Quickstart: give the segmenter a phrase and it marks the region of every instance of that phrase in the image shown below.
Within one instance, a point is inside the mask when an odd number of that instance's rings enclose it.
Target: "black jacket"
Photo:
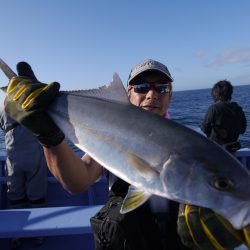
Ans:
[[[220,144],[224,144],[237,141],[239,136],[239,134],[243,134],[245,132],[247,124],[245,115],[241,107],[235,102],[217,102],[209,107],[201,126],[202,131],[210,138]]]

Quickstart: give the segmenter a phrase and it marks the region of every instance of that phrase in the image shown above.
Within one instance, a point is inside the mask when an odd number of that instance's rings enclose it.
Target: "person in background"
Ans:
[[[0,112],[0,126],[5,135],[6,157],[6,163],[5,167],[7,178],[7,196],[9,203],[9,207],[12,209],[32,207],[35,208],[44,206],[46,201],[48,168],[42,147],[38,142],[35,136],[28,130],[13,119],[3,110]],[[21,239],[16,238],[11,240],[11,249],[18,249],[21,245]],[[43,244],[45,238],[39,237],[34,239],[34,244],[39,245]],[[19,66],[16,67],[19,71]]]
[[[224,147],[230,152],[234,152],[240,148],[240,144],[238,141],[239,135],[245,133],[247,124],[245,114],[241,107],[235,102],[231,102],[233,91],[233,87],[230,82],[226,80],[218,81],[212,88],[211,94],[215,103],[211,105],[208,109],[203,121],[201,125],[201,129],[208,137]]]
[[[96,249],[121,249],[132,250],[139,249],[143,250],[185,249],[184,243],[187,247],[208,249],[212,245],[209,236],[213,235],[217,240],[221,238],[221,229],[223,233],[223,246],[229,249],[241,244],[244,239],[240,238],[235,239],[230,233],[225,233],[224,226],[217,227],[219,221],[215,220],[209,225],[211,230],[209,234],[200,225],[200,214],[218,218],[211,210],[199,208],[199,213],[192,213],[197,210],[195,206],[182,205],[178,217],[179,203],[159,198],[157,202],[154,198],[140,207],[122,217],[122,222],[117,228],[116,224],[107,223],[108,220],[102,220],[107,224],[102,224],[95,235],[96,242]],[[44,150],[49,169],[61,183],[63,187],[71,193],[80,193],[91,185],[104,173],[103,167],[87,154],[80,158],[72,151],[65,140],[64,134],[47,114],[46,109],[56,96],[61,85],[56,82],[45,84],[37,81],[30,72],[30,67],[26,65],[21,74],[22,78],[13,78],[9,83],[5,100],[5,109],[10,116],[30,130],[37,138]],[[128,98],[132,105],[139,107],[149,112],[165,117],[172,97],[172,85],[173,79],[166,66],[159,62],[151,59],[146,60],[132,68],[128,81]],[[109,209],[115,207],[119,202],[112,203],[112,201],[122,201],[130,185],[108,172],[109,182],[111,187],[108,201],[103,207]],[[196,240],[193,236],[198,234],[200,240]],[[230,227],[231,232],[240,233]],[[195,229],[195,233],[189,230],[191,227]],[[203,238],[208,239],[204,244]],[[31,98],[33,102],[26,102]],[[186,212],[184,218],[182,211]],[[121,214],[117,213],[119,219]]]

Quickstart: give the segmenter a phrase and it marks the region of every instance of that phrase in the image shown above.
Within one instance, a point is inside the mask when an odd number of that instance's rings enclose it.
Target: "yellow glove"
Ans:
[[[234,229],[232,225],[226,220],[214,212],[210,209],[188,205],[180,204],[177,226],[178,226],[178,233],[182,240],[183,244],[190,248],[210,250],[214,249],[219,250],[226,250],[233,249],[238,246],[244,243],[247,244],[246,240],[246,236],[244,236],[243,230],[238,230]]]
[[[31,132],[36,136],[38,140],[43,146],[48,147],[55,146],[62,142],[64,138],[64,134],[59,128],[53,121],[46,112],[49,105],[54,99],[59,92],[60,84],[56,82],[49,84],[45,84],[38,81],[35,76],[29,64],[24,62],[20,62],[17,66],[17,70],[19,75],[18,77],[13,77],[10,81],[7,90],[5,101],[5,110],[7,114],[19,123],[26,127]]]

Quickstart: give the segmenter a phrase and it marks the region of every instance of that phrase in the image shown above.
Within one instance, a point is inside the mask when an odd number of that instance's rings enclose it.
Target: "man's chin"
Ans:
[[[159,108],[147,107],[142,107],[143,109],[151,113],[152,113],[156,114],[161,115],[161,112]]]

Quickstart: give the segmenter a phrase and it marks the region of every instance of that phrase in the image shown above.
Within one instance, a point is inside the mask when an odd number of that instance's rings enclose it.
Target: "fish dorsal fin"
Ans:
[[[142,189],[135,188],[135,187],[130,185],[126,196],[124,199],[120,212],[123,214],[132,211],[138,207],[142,205],[150,198],[152,194]]]
[[[80,96],[94,97],[102,99],[110,100],[115,101],[126,103],[129,103],[127,92],[118,74],[116,72],[113,76],[113,80],[109,83],[101,87],[94,89],[83,90],[71,91],[61,91],[61,93],[72,94]]]

